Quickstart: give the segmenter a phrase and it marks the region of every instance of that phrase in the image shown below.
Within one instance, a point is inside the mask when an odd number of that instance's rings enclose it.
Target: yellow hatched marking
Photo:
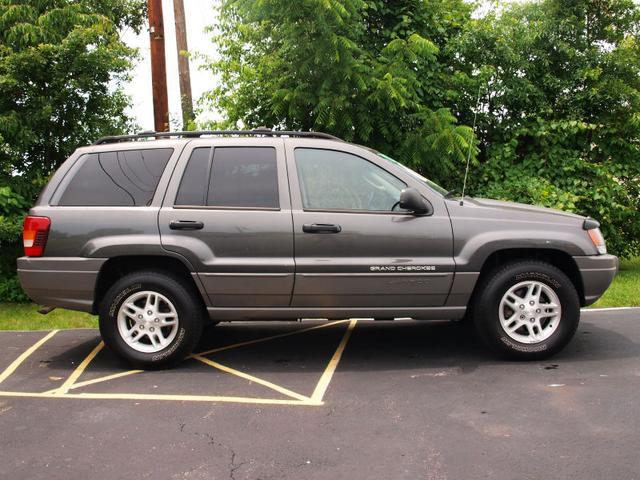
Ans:
[[[90,363],[95,357],[104,347],[104,342],[100,341],[99,343],[87,356],[78,366],[62,385],[55,391],[54,395],[60,395],[65,394],[72,388],[74,384],[82,374]]]
[[[299,394],[286,388],[246,373],[226,366],[196,354],[193,358],[205,364],[225,372],[256,383],[288,396],[304,402],[312,400],[309,397]]]
[[[59,330],[53,330],[44,337],[38,341],[34,344],[11,363],[0,375],[0,383],[7,379],[21,364],[41,346],[56,334]]]
[[[311,400],[318,404],[322,404],[323,397],[330,383],[334,373],[340,361],[342,354],[353,331],[357,323],[356,319],[351,320],[347,329],[339,345],[317,384],[311,397]]]
[[[68,388],[68,390],[72,390],[90,385],[107,381],[143,372],[143,370],[132,370],[118,373],[104,376],[93,379],[75,383]],[[50,390],[42,393],[50,394],[54,393],[59,389],[57,388]]]
[[[205,356],[210,354],[244,346],[251,345],[268,341],[298,334],[318,329],[325,328],[350,321],[348,320],[340,320],[338,321],[330,322],[301,329],[294,331],[262,338],[238,343],[201,352],[192,354],[191,357],[197,356]]]
[[[324,404],[323,398],[329,385],[353,330],[358,320],[340,320],[285,333],[230,345],[195,354],[189,357],[226,372],[257,383],[291,397],[292,399],[276,399],[233,396],[199,395],[103,393],[67,393],[71,390],[85,386],[143,372],[142,370],[132,370],[118,373],[81,382],[76,382],[92,361],[104,347],[102,340],[78,366],[60,387],[46,392],[20,392],[0,391],[0,397],[59,398],[106,400],[114,399],[129,400],[144,400],[210,402],[281,405],[319,406]],[[350,323],[330,361],[317,384],[311,397],[307,397],[275,384],[218,363],[203,356],[209,354],[298,334],[343,323]],[[0,377],[2,381],[8,376],[30,355],[58,331],[54,330],[27,350],[7,368]]]

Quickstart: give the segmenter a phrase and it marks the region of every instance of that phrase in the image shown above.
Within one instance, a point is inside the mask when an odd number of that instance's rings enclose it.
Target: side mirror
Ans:
[[[401,191],[399,203],[400,208],[411,211],[415,214],[423,215],[426,214],[430,214],[434,211],[431,206],[415,188],[406,188]]]

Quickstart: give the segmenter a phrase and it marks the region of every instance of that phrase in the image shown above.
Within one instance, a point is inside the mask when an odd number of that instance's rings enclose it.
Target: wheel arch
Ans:
[[[581,306],[585,306],[585,298],[584,287],[578,266],[572,256],[563,251],[555,249],[529,248],[511,248],[494,251],[488,256],[483,263],[470,300],[470,306],[474,300],[478,290],[485,278],[498,267],[508,262],[517,261],[536,260],[546,262],[561,270],[571,281],[574,285],[578,293]]]
[[[151,255],[133,255],[131,256],[121,256],[110,258],[103,264],[99,272],[95,287],[92,313],[97,314],[105,294],[110,287],[115,281],[125,275],[138,271],[145,270],[149,270],[168,273],[176,276],[184,280],[198,295],[202,302],[203,308],[206,308],[206,301],[199,281],[195,278],[189,266],[182,260],[171,256]]]

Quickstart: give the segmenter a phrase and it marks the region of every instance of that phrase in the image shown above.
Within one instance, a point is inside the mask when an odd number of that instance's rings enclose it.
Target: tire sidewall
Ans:
[[[189,289],[171,277],[152,273],[141,273],[127,276],[116,283],[107,293],[102,304],[100,315],[100,331],[105,344],[134,365],[145,368],[162,368],[175,364],[190,352],[199,338],[201,329],[201,319],[192,295]],[[161,294],[171,301],[177,312],[178,318],[178,332],[170,344],[158,352],[148,353],[138,351],[129,346],[120,335],[117,323],[118,313],[123,302],[132,295],[142,291],[153,291]]]
[[[531,262],[527,263],[515,264],[500,271],[486,286],[476,306],[476,326],[481,337],[495,350],[513,358],[530,359],[540,358],[549,356],[559,351],[571,340],[578,326],[580,314],[580,308],[579,301],[575,287],[565,274],[551,265]],[[538,281],[550,287],[558,296],[562,309],[559,325],[550,337],[536,344],[528,344],[519,342],[509,337],[502,327],[499,317],[499,310],[502,297],[512,286],[525,281]]]

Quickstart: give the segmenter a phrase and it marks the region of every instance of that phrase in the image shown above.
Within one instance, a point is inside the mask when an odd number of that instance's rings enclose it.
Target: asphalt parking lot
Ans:
[[[114,479],[118,478],[207,479],[441,479],[640,478],[640,309],[602,312],[586,312],[575,339],[565,351],[549,361],[530,363],[501,362],[488,355],[468,328],[447,322],[371,321],[243,323],[220,325],[208,331],[195,356],[172,371],[134,372],[103,348],[96,330],[73,330],[54,332],[0,332],[0,479]]]

